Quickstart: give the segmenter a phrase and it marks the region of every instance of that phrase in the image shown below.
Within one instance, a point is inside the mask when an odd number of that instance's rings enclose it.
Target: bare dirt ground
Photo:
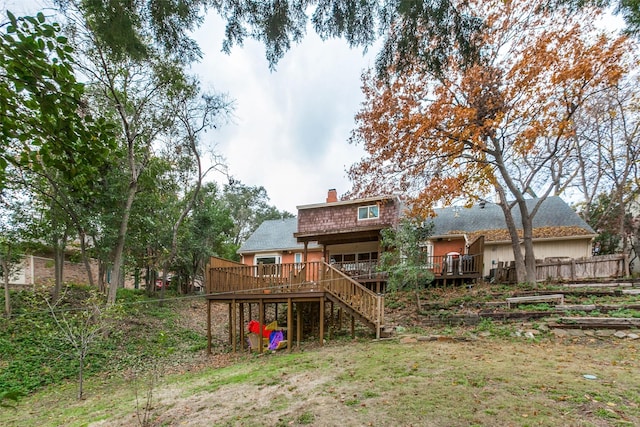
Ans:
[[[288,357],[280,354],[232,361],[239,371],[219,373],[204,368],[201,377],[159,386],[155,393],[150,425],[159,426],[426,426],[523,426],[527,425],[606,426],[640,425],[639,366],[637,346],[615,341],[599,341],[575,343],[555,341],[540,343],[483,339],[474,342],[449,340],[421,341],[408,339],[401,343],[374,343],[334,344],[299,355],[293,362],[309,366],[301,372],[295,366],[278,364],[278,358]],[[128,412],[90,426],[135,426],[136,413]],[[585,380],[585,374],[595,374],[596,380]],[[272,372],[271,363],[277,363],[279,367]],[[219,360],[214,358],[211,363],[218,366]],[[235,376],[246,378],[236,383]]]

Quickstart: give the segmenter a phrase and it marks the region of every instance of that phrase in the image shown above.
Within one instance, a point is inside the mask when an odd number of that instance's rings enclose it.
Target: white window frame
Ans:
[[[420,246],[423,251],[426,252],[426,256],[427,260],[426,265],[427,268],[433,268],[434,266],[434,261],[433,263],[434,257],[433,255],[434,251],[434,245],[432,241],[428,240],[420,243]]]
[[[254,265],[258,265],[259,263],[259,259],[268,258],[274,258],[275,262],[273,263],[267,263],[270,264],[281,264],[282,260],[282,258],[280,254],[274,253],[272,254],[258,254],[254,255]]]
[[[374,219],[378,219],[380,215],[380,207],[377,205],[369,205],[365,206],[362,206],[358,207],[358,221],[362,221]],[[366,209],[366,217],[361,217],[361,216],[360,212],[365,209]],[[373,213],[372,208],[376,210],[375,211],[376,215],[374,216],[371,214]]]
[[[302,263],[303,261],[303,253],[301,252],[297,252],[295,253],[294,254],[294,263]]]
[[[281,273],[281,268],[282,258],[279,253],[266,253],[264,254],[258,254],[254,255],[255,276],[263,275],[266,276],[279,276]],[[270,274],[269,272],[265,273],[265,269],[259,269],[259,260],[264,258],[274,258],[275,263],[263,263],[262,265],[266,266],[271,265],[276,266],[271,269]]]

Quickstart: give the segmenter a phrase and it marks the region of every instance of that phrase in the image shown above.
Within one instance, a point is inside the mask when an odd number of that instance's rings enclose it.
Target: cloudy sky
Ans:
[[[246,41],[243,47],[235,46],[230,55],[220,52],[225,24],[214,14],[210,14],[195,36],[205,53],[203,60],[192,68],[200,77],[204,88],[227,93],[235,102],[234,121],[207,135],[210,143],[216,143],[218,151],[226,157],[231,174],[246,185],[264,185],[273,205],[294,213],[297,205],[324,202],[329,188],[336,188],[341,195],[351,188],[344,170],[363,156],[362,148],[348,144],[347,140],[354,125],[353,118],[363,98],[360,88],[360,77],[364,69],[375,64],[375,48],[364,56],[362,50],[350,49],[343,40],[321,41],[311,28],[302,43],[293,47],[277,65],[276,71],[270,72],[263,45],[253,41]]]
[[[362,157],[362,149],[348,144],[347,140],[354,125],[354,117],[363,98],[360,89],[360,77],[363,69],[374,65],[376,49],[372,49],[365,57],[361,49],[350,50],[343,40],[322,42],[311,28],[301,44],[294,46],[277,65],[276,71],[269,70],[263,45],[248,39],[243,46],[235,46],[229,56],[221,52],[224,35],[224,23],[215,12],[210,12],[203,24],[194,35],[204,53],[202,61],[191,68],[199,76],[203,89],[227,94],[235,102],[234,120],[203,136],[203,143],[215,146],[215,151],[225,158],[231,175],[245,185],[266,187],[272,205],[295,214],[297,205],[324,202],[328,188],[336,188],[340,195],[351,189],[344,170]],[[37,11],[50,2],[46,0],[0,0],[0,5],[19,14]]]
[[[351,50],[342,39],[322,42],[311,28],[301,44],[294,46],[277,65],[276,71],[270,73],[263,45],[253,41],[246,41],[243,47],[235,46],[229,56],[221,52],[224,24],[215,14],[211,13],[195,36],[205,53],[203,60],[192,68],[200,77],[204,88],[227,93],[235,102],[234,120],[206,138],[213,138],[219,152],[225,156],[232,175],[247,185],[260,185],[265,187],[273,205],[294,213],[297,205],[324,202],[328,188],[336,188],[340,195],[351,189],[344,170],[362,157],[362,148],[348,144],[347,140],[354,125],[354,117],[363,98],[360,89],[360,77],[363,69],[374,65],[375,48],[364,56],[362,50]]]

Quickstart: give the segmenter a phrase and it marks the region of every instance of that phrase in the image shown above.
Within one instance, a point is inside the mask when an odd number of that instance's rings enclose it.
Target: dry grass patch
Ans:
[[[152,425],[175,426],[282,426],[297,425],[332,426],[403,426],[538,425],[597,426],[640,425],[640,362],[638,358],[638,345],[631,341],[585,339],[579,342],[546,339],[536,342],[495,337],[465,342],[432,341],[402,344],[396,340],[380,342],[338,342],[324,347],[301,352],[245,357],[226,367],[205,367],[196,372],[164,378],[158,386],[151,416]],[[75,425],[135,425],[135,413],[131,403],[132,393],[127,383],[99,385],[84,402],[74,401],[72,390],[63,390],[57,395],[58,404],[52,407],[44,394],[37,394],[22,401],[17,410],[0,411],[0,425],[30,426]],[[110,409],[105,411],[105,396],[112,396]],[[595,380],[585,379],[584,374],[597,375]]]

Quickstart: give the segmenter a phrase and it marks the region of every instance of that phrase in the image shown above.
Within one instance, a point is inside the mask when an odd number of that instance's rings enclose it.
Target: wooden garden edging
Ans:
[[[549,322],[548,326],[551,328],[572,329],[633,329],[640,328],[640,318],[624,318],[602,317],[563,317],[554,322]]]

